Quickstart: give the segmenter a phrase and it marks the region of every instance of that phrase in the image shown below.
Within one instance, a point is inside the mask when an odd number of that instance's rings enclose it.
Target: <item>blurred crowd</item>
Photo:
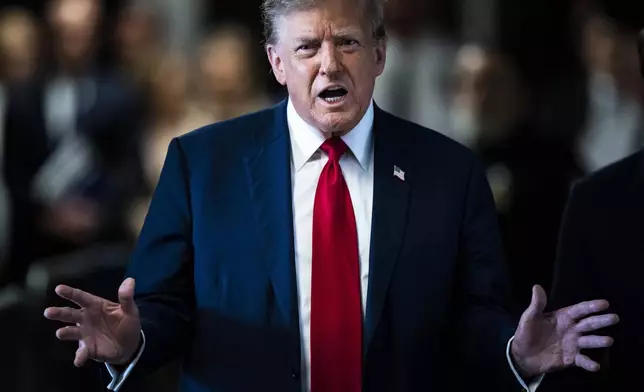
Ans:
[[[0,18],[0,38],[3,133],[3,237],[4,263],[0,264],[0,281],[21,282],[33,261],[75,251],[96,243],[131,241],[136,238],[146,212],[148,200],[161,170],[169,140],[187,131],[263,108],[271,104],[269,97],[252,76],[258,73],[251,36],[241,25],[220,25],[201,39],[199,47],[192,51],[169,48],[165,34],[163,8],[150,1],[137,1],[126,4],[119,11],[112,34],[116,46],[115,61],[106,64],[98,58],[103,6],[98,0],[56,0],[46,3],[43,20],[34,19],[28,11],[18,8],[3,9]]]
[[[269,107],[286,96],[274,83],[262,51],[258,0],[211,4],[205,1],[165,0],[51,0],[0,7],[0,292],[47,287],[71,273],[48,267],[74,260],[65,270],[81,271],[99,271],[100,259],[115,260],[115,271],[120,271],[141,227],[171,139],[199,127]],[[644,83],[640,75],[636,39],[644,23],[644,7],[637,1],[547,0],[388,0],[386,14],[389,38],[387,65],[376,86],[375,101],[383,109],[443,133],[473,149],[485,165],[496,202],[518,309],[528,305],[531,285],[538,283],[550,288],[561,216],[572,182],[639,149],[644,142]],[[115,293],[121,277],[116,272],[113,282],[105,275],[97,280]],[[0,318],[8,299],[16,296],[0,294]],[[43,282],[43,274],[53,276]]]

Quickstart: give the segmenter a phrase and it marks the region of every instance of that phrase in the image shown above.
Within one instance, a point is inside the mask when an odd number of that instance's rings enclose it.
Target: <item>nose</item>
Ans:
[[[329,43],[325,43],[321,49],[321,53],[320,74],[328,76],[332,76],[338,73],[341,69],[339,54],[335,45]]]

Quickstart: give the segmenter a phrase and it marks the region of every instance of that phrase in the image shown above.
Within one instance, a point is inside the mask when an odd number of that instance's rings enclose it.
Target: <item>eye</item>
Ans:
[[[357,40],[349,39],[344,39],[341,41],[341,45],[344,46],[354,46],[359,45],[359,42]]]
[[[295,51],[298,53],[308,54],[312,54],[313,53],[318,49],[320,45],[318,43],[314,42],[304,42],[297,46],[297,47]]]

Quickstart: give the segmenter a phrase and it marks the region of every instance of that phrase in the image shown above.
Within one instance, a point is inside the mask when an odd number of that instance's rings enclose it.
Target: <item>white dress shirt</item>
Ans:
[[[287,108],[287,119],[292,149],[291,160],[296,277],[297,281],[302,353],[302,362],[301,367],[303,388],[302,392],[310,392],[310,332],[313,207],[318,180],[328,157],[319,149],[325,140],[321,133],[303,120],[289,100]],[[366,314],[366,298],[369,274],[369,259],[373,194],[373,138],[372,131],[374,116],[373,101],[364,116],[355,128],[342,137],[349,149],[339,161],[352,201],[357,226],[363,314]],[[113,378],[107,389],[117,391],[130,373],[144,349],[145,340],[135,360],[121,374],[108,364],[108,369]],[[509,352],[511,340],[507,344],[507,356],[510,367],[525,390],[533,392],[540,382],[541,378],[533,385],[527,386],[513,366]]]
[[[318,180],[329,157],[319,149],[326,139],[319,131],[305,122],[297,113],[290,100],[286,111],[292,149],[292,158],[291,163],[292,174],[295,262],[297,280],[301,335],[303,392],[310,391],[310,332],[313,210],[315,196]],[[364,315],[366,308],[366,297],[369,273],[369,258],[371,231],[371,221],[373,197],[373,164],[372,131],[374,113],[373,102],[362,119],[355,128],[342,137],[349,149],[339,161],[352,201],[356,223],[358,238],[362,306]]]

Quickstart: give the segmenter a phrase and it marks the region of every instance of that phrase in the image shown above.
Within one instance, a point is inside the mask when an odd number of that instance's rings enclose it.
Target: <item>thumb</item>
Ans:
[[[534,315],[543,313],[547,304],[547,296],[544,289],[539,285],[533,286],[531,302],[529,306],[528,311],[531,315]]]
[[[135,280],[132,278],[126,278],[120,286],[118,292],[118,299],[121,306],[124,312],[130,314],[134,312],[136,308],[136,305],[134,301],[135,284]]]

